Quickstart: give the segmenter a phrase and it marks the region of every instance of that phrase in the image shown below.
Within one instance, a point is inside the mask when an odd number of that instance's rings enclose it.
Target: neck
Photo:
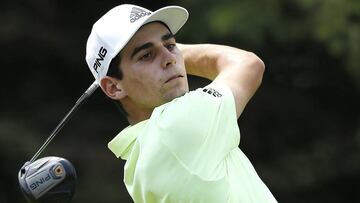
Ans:
[[[144,120],[145,120],[149,119],[152,113],[153,109],[143,108],[140,107],[130,100],[131,99],[126,98],[121,101],[122,106],[123,106],[127,113],[128,114],[127,119],[130,124],[130,125],[134,125]]]

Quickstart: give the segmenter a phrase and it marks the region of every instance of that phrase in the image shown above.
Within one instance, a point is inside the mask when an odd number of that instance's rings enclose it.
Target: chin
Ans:
[[[166,98],[167,102],[169,102],[176,98],[180,97],[184,95],[189,91],[188,88],[180,88],[182,89],[178,89],[173,91],[169,94],[168,94]]]

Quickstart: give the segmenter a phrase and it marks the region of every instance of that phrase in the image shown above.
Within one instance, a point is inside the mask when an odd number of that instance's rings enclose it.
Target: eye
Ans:
[[[148,59],[152,56],[151,52],[148,52],[144,54],[138,59],[140,60],[144,60]]]
[[[166,45],[166,48],[170,51],[174,50],[174,49],[176,45],[177,44],[170,44]]]

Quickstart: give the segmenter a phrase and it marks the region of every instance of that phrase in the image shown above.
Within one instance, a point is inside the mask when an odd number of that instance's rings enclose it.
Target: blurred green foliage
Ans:
[[[285,44],[303,40],[310,40],[324,45],[324,51],[344,62],[344,69],[360,89],[360,1],[356,0],[259,0],[255,1],[245,0],[241,1],[229,0],[211,0],[201,1],[186,0],[177,2],[186,7],[190,12],[190,17],[184,37],[190,39],[194,42],[214,40],[219,40],[223,41],[227,39],[233,44],[234,42],[240,47],[250,47],[253,49],[260,50],[265,46],[269,38],[279,43]],[[197,29],[196,33],[192,32]]]

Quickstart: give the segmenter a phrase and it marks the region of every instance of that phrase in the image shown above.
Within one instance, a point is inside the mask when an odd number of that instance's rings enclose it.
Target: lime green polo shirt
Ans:
[[[187,93],[183,96],[156,108],[149,119],[128,127],[121,131],[108,145],[110,149],[116,156],[126,160],[124,168],[124,181],[128,191],[136,203],[224,203],[230,202],[261,203],[277,202],[267,187],[259,177],[249,160],[239,148],[240,135],[237,120],[234,98],[229,88],[223,85],[212,83],[207,86]]]

